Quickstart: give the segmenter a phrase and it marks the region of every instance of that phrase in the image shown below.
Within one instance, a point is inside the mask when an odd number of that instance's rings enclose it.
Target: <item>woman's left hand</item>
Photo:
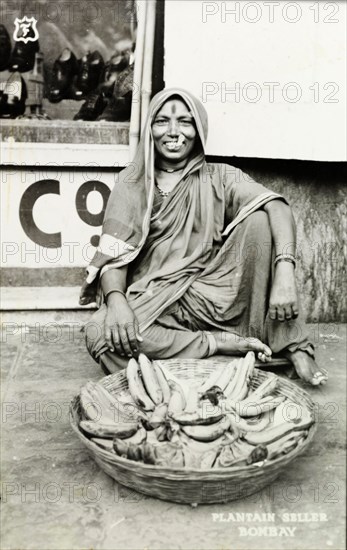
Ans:
[[[269,316],[271,320],[287,321],[296,318],[299,312],[294,268],[293,264],[286,262],[278,262],[275,269],[275,275],[270,295],[269,310]]]

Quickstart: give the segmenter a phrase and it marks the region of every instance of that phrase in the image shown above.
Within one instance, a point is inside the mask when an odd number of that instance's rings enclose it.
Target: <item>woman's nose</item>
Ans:
[[[177,122],[178,121],[171,120],[169,124],[168,131],[168,135],[172,137],[179,135],[179,126]]]

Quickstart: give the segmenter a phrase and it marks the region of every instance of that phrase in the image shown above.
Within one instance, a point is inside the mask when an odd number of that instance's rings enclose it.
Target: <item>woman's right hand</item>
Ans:
[[[133,311],[130,307],[124,295],[118,292],[114,292],[108,295],[107,302],[107,312],[105,320],[105,337],[107,345],[111,351],[116,351],[119,355],[131,357],[138,354],[138,343],[143,341],[139,331],[139,325],[136,317]]]

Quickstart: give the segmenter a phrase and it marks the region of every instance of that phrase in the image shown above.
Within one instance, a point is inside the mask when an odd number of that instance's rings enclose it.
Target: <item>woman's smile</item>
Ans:
[[[187,142],[186,141],[182,134],[180,134],[177,140],[175,140],[165,141],[164,144],[170,152],[177,152],[181,150],[183,145]]]

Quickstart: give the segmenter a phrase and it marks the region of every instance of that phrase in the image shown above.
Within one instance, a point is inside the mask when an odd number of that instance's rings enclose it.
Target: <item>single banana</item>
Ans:
[[[184,392],[184,396],[185,400],[187,399],[187,395],[189,390],[189,385],[187,385],[187,381],[174,375],[172,371],[170,371],[170,370],[163,361],[157,360],[156,363],[161,369],[168,383],[170,388],[173,386],[170,384],[170,381],[180,386]]]
[[[254,352],[248,352],[245,357],[244,361],[245,377],[244,382],[240,391],[237,397],[237,400],[240,401],[244,399],[247,395],[249,391],[250,382],[252,378],[255,366],[255,356]]]
[[[212,414],[209,414],[207,409],[199,407],[195,412],[190,412],[190,413],[185,410],[183,412],[174,414],[172,416],[179,424],[184,425],[203,425],[214,424],[223,418],[224,414],[220,407],[213,407]],[[208,404],[212,407],[210,403]]]
[[[147,392],[154,404],[158,405],[163,402],[163,393],[161,388],[154,368],[152,363],[144,354],[140,353],[138,359],[144,385]]]
[[[235,426],[240,430],[247,432],[261,431],[268,427],[271,422],[271,412],[266,412],[261,415],[259,419],[255,423],[253,420],[249,421],[239,416],[236,411],[231,411],[233,412],[228,413],[231,421],[231,424]]]
[[[128,363],[127,370],[126,372],[129,388],[130,393],[136,405],[137,405],[146,411],[153,411],[155,407],[154,403],[147,394],[142,383],[142,381],[139,375],[139,367],[137,361],[133,358],[131,358]]]
[[[309,422],[313,423],[313,416],[311,412],[306,408],[297,403],[293,402],[286,398],[276,409],[274,413],[273,422],[274,425],[282,424],[283,422],[293,424],[296,429],[300,429],[300,426]]]
[[[167,404],[168,404],[171,396],[171,391],[169,386],[168,381],[161,366],[157,363],[153,363],[155,372],[160,386],[163,394],[163,402]]]
[[[267,396],[255,403],[250,401],[248,402],[243,401],[236,403],[235,411],[242,417],[250,417],[257,416],[268,411],[275,409],[286,399],[285,396],[279,396],[275,397],[271,396]]]
[[[237,385],[240,372],[242,364],[243,364],[243,359],[241,358],[233,361],[233,362],[235,366],[235,372],[230,381],[224,390],[224,395],[228,398],[231,396],[234,391],[235,386]]]
[[[269,460],[277,458],[283,454],[285,454],[292,450],[297,446],[300,441],[304,440],[307,436],[308,431],[299,431],[297,432],[290,432],[285,435],[279,439],[267,445],[268,453],[268,458]]]
[[[247,395],[248,389],[247,381],[249,366],[248,361],[245,357],[239,361],[239,364],[236,372],[235,377],[237,377],[233,390],[229,393],[228,397],[228,401],[236,402],[241,400]]]
[[[138,423],[107,423],[87,421],[81,421],[79,425],[80,425],[81,429],[89,434],[93,435],[97,437],[110,438],[118,438],[122,439],[129,438],[137,432],[138,428]]]
[[[230,426],[230,419],[225,415],[220,421],[214,424],[207,425],[187,426],[182,426],[182,430],[190,437],[199,441],[204,441],[208,442],[216,440],[228,430]]]
[[[101,417],[102,413],[100,405],[93,398],[90,394],[86,387],[82,387],[80,393],[80,402],[82,410],[84,417],[91,421],[95,421]]]
[[[170,400],[168,406],[168,414],[171,416],[181,413],[184,409],[186,405],[186,401],[184,392],[181,385],[173,380],[168,381],[170,387],[171,393]]]
[[[115,407],[119,405],[119,403],[118,399],[111,394],[103,385],[97,382],[88,382],[87,385],[89,388],[93,388],[93,389],[95,393],[99,398],[105,406],[110,406],[114,408]]]
[[[305,415],[298,423],[290,422],[283,422],[283,423],[274,425],[271,427],[259,432],[248,432],[243,435],[244,439],[251,444],[255,445],[262,444],[268,445],[269,444],[276,441],[287,434],[291,432],[306,430],[313,424],[314,420],[312,415]]]
[[[265,397],[273,393],[277,386],[278,376],[273,375],[268,378],[253,391],[244,399],[244,402],[249,401],[256,402]]]
[[[249,382],[253,376],[254,371],[255,367],[255,360],[256,362],[255,354],[253,351],[249,351],[246,355],[245,360],[246,358],[246,363],[248,367],[247,375],[248,381]]]
[[[236,377],[235,383],[231,386],[227,387],[226,391],[227,401],[231,404],[236,402],[241,401],[247,396],[249,389],[249,384],[252,377],[255,365],[255,357],[254,352],[248,352],[244,358],[240,360],[233,381]]]
[[[90,381],[85,384],[85,389],[89,394],[97,406],[99,411],[99,415],[98,419],[102,420],[104,422],[113,421],[115,416],[115,408],[120,406],[117,399],[112,396],[101,384]]]
[[[220,376],[217,380],[216,382],[216,386],[220,387],[223,392],[224,392],[235,375],[236,373],[236,369],[237,361],[232,361],[225,365],[225,366]]]

